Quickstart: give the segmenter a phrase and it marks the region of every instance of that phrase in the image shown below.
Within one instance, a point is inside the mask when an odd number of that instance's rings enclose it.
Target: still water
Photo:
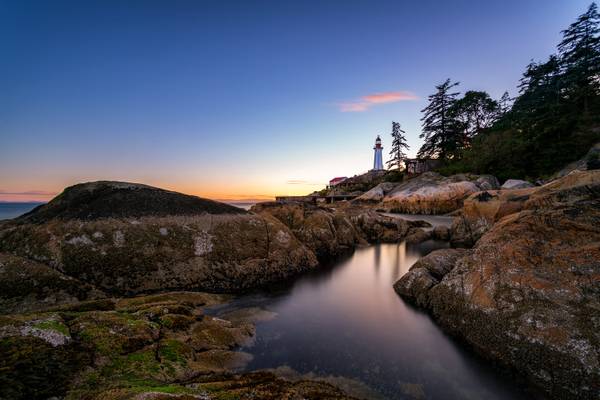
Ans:
[[[489,366],[444,334],[434,323],[428,315],[406,304],[394,291],[392,286],[419,258],[435,249],[447,247],[445,242],[428,241],[421,244],[384,244],[358,249],[352,255],[317,273],[305,276],[277,293],[248,295],[215,313],[223,314],[242,307],[259,307],[272,313],[273,319],[257,323],[256,342],[242,350],[254,355],[246,369],[290,368],[302,374],[349,378],[360,382],[375,391],[367,397],[393,399],[529,399],[514,382]]]

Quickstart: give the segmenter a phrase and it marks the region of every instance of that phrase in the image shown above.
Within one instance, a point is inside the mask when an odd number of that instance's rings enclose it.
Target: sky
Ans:
[[[498,99],[506,89],[514,97],[519,78],[530,60],[543,60],[554,52],[562,30],[587,8],[591,0],[419,1],[334,0],[318,1],[184,1],[180,0],[0,1],[0,201],[49,200],[67,186],[86,181],[111,180],[139,182],[204,197],[223,200],[258,200],[280,195],[304,194],[323,188],[332,177],[357,175],[372,168],[374,139],[378,133],[382,137],[386,161],[392,121],[399,121],[407,134],[411,157],[419,150],[420,114],[435,86],[448,78],[459,81],[461,90],[485,90]]]

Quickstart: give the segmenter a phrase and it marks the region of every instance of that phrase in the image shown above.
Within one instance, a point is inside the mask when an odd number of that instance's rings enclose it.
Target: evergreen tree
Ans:
[[[498,102],[492,99],[488,93],[481,91],[467,91],[464,96],[453,103],[450,110],[450,114],[455,121],[462,134],[461,142],[459,144],[461,149],[469,147],[472,139],[478,134],[491,127],[494,122],[498,119],[500,112]]]
[[[409,149],[405,135],[405,131],[401,129],[400,123],[392,122],[392,130],[391,134],[392,138],[392,143],[390,153],[391,158],[387,162],[389,168],[396,166],[399,170],[402,164],[406,158],[404,151]]]
[[[511,99],[509,94],[508,91],[505,91],[498,102],[499,110],[500,117],[501,117],[507,114],[510,110],[512,106],[512,103],[513,99]]]
[[[422,124],[422,133],[419,137],[426,139],[418,153],[418,158],[427,158],[436,157],[442,159],[447,159],[455,157],[461,147],[462,137],[457,126],[456,121],[452,118],[450,110],[456,99],[458,92],[451,92],[452,88],[458,85],[458,82],[452,83],[449,78],[443,83],[436,86],[437,92],[428,97],[429,105],[421,111],[425,115],[421,118]]]
[[[590,107],[590,98],[600,94],[600,17],[596,3],[592,3],[586,12],[578,17],[567,29],[562,31],[563,38],[558,47],[560,58],[561,71],[563,75],[562,84],[566,95],[583,107],[584,114],[588,112]]]

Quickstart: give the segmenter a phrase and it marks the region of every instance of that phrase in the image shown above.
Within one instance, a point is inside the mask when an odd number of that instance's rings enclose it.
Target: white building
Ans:
[[[374,161],[373,170],[382,170],[384,169],[383,165],[382,152],[383,148],[381,144],[381,140],[379,136],[380,135],[378,135],[375,142],[374,153]]]

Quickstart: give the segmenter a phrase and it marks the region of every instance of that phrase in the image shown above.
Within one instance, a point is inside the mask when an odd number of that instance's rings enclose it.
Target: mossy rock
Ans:
[[[53,396],[63,396],[74,378],[84,366],[91,364],[91,356],[74,342],[63,346],[54,346],[40,338],[28,336],[12,336],[0,338],[0,399],[47,399]]]

